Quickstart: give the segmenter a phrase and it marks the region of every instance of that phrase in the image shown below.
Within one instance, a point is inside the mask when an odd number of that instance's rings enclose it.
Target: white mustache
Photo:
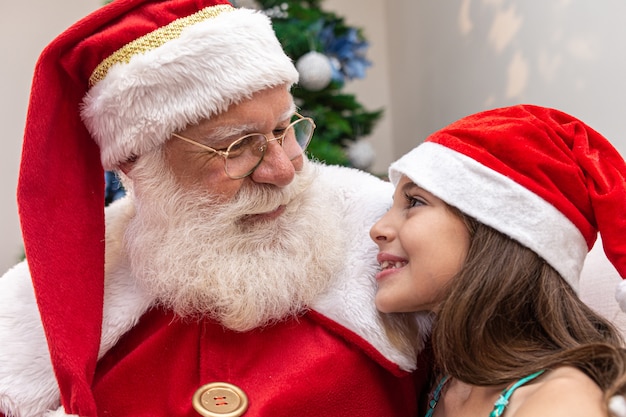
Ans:
[[[300,195],[307,190],[312,181],[312,177],[309,172],[297,173],[292,183],[286,187],[282,188],[278,188],[274,186],[268,185],[250,184],[241,188],[231,201],[223,206],[216,204],[215,211],[221,217],[230,219],[234,222],[251,215],[261,214],[270,212],[282,205],[289,206],[293,201],[298,200]]]

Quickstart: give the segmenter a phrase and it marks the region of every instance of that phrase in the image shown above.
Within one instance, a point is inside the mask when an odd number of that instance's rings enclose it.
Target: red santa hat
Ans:
[[[464,118],[432,134],[420,145],[391,165],[389,175],[395,185],[403,174],[421,187],[481,222],[509,236],[538,254],[550,265],[577,291],[584,259],[600,233],[606,255],[622,278],[626,278],[626,164],[618,152],[604,137],[581,121],[558,110],[528,105],[519,105],[478,113]],[[626,312],[626,284],[623,280],[619,286],[617,296],[621,308]]]
[[[297,81],[298,74],[290,59],[285,55],[266,16],[258,12],[234,8],[225,0],[116,0],[78,22],[55,39],[43,52],[36,66],[26,124],[18,189],[18,202],[26,254],[57,380],[59,384],[62,404],[69,415],[96,416],[96,406],[90,389],[99,348],[102,320],[104,264],[104,169],[113,169],[121,163],[151,150],[168,140],[173,132],[224,111],[232,104],[250,97],[254,92],[280,85],[290,86]]]

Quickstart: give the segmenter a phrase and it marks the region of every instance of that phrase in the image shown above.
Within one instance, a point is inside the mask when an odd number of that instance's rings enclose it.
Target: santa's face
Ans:
[[[299,313],[326,289],[331,278],[341,266],[344,236],[339,233],[339,221],[327,193],[316,181],[316,166],[300,157],[299,161],[283,160],[282,149],[273,141],[262,163],[252,175],[242,180],[233,180],[225,175],[221,157],[196,166],[201,170],[186,170],[181,161],[172,165],[171,149],[164,154],[156,152],[140,157],[129,176],[132,181],[130,189],[135,202],[136,214],[130,222],[125,235],[125,244],[133,273],[140,283],[159,303],[183,316],[210,316],[231,329],[243,331]],[[278,119],[290,105],[281,106],[280,112],[267,103],[269,115]],[[196,149],[186,149],[193,164]],[[258,109],[255,113],[261,120],[263,112]],[[245,102],[237,108],[247,107]]]
[[[165,144],[166,159],[176,180],[184,187],[194,188],[203,187],[223,201],[228,201],[243,187],[251,183],[281,187],[285,187],[293,181],[296,172],[302,169],[304,156],[291,160],[277,141],[270,142],[260,165],[248,176],[242,179],[234,180],[226,174],[224,158],[193,144],[174,137]],[[293,99],[286,86],[280,86],[256,92],[251,98],[231,107],[227,111],[177,133],[181,136],[218,150],[226,150],[230,144],[245,135],[259,132],[271,139],[278,132],[282,132],[290,123],[295,110]]]

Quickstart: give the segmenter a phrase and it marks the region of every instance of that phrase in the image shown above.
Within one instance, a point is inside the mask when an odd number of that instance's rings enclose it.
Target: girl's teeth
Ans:
[[[405,263],[400,261],[394,262],[393,263],[389,261],[385,261],[380,264],[381,271],[382,270],[394,268],[402,268],[405,264]]]

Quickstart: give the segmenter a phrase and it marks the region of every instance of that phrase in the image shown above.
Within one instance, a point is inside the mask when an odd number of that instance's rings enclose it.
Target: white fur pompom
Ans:
[[[616,396],[611,397],[609,401],[609,405],[608,406],[610,411],[614,417],[626,417],[626,400],[624,396],[618,395],[614,395]]]
[[[615,297],[622,311],[626,312],[626,280],[622,280],[618,285],[616,289]]]

